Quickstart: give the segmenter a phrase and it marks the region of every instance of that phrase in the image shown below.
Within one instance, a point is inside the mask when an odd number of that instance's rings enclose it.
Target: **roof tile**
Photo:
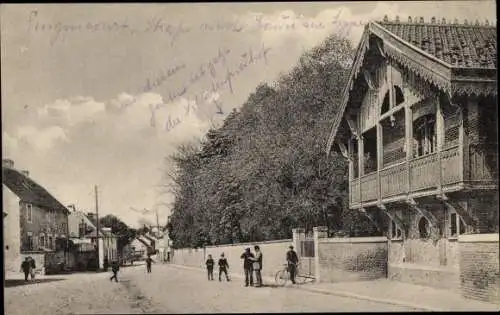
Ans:
[[[447,63],[456,68],[479,68],[496,69],[497,54],[496,51],[496,26],[489,26],[489,22],[486,20],[485,25],[480,25],[479,21],[468,23],[467,20],[462,24],[458,24],[456,18],[453,24],[447,24],[443,18],[440,25],[438,19],[432,18],[430,23],[422,23],[423,18],[413,18],[409,17],[408,22],[384,21],[378,23],[394,35],[442,61]],[[414,23],[419,20],[421,23]]]

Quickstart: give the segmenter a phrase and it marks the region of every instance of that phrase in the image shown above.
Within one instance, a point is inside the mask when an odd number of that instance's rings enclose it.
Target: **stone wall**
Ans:
[[[466,297],[486,301],[500,303],[500,296],[499,247],[499,234],[475,234],[471,235],[463,235],[459,236],[459,250],[460,286],[462,294]]]
[[[317,248],[316,282],[324,282],[355,281],[383,278],[387,278],[387,262],[388,258],[387,245],[387,237],[381,237],[340,238],[330,238],[318,237],[318,230],[315,230],[315,235],[318,241]]]

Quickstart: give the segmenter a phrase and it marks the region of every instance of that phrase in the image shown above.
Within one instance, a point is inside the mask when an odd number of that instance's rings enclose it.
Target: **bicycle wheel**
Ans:
[[[288,279],[288,272],[285,271],[285,270],[281,270],[277,272],[275,278],[276,284],[280,286],[284,286],[286,283]]]

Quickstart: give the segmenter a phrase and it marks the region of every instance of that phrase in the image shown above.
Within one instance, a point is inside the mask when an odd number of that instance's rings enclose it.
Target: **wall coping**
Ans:
[[[207,246],[204,248],[216,248],[225,247],[244,246],[251,246],[268,244],[279,243],[292,243],[293,241],[293,239],[286,239],[284,240],[276,240],[257,242],[239,243],[233,244],[213,245]]]
[[[319,239],[320,244],[321,243],[385,243],[388,241],[387,237],[354,237],[352,238],[325,238]]]
[[[458,240],[459,242],[463,243],[484,242],[499,242],[499,238],[500,234],[498,233],[491,233],[489,234],[477,234],[459,235]]]

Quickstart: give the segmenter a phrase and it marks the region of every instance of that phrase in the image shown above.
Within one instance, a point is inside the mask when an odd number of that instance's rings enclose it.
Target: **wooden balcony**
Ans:
[[[359,207],[365,204],[374,204],[378,202],[388,202],[395,200],[403,199],[417,195],[436,194],[442,189],[451,187],[463,182],[463,168],[459,166],[462,161],[458,145],[444,149],[438,153],[434,153],[416,158],[388,166],[379,171],[368,174],[352,180],[350,184],[350,206],[354,208]]]

